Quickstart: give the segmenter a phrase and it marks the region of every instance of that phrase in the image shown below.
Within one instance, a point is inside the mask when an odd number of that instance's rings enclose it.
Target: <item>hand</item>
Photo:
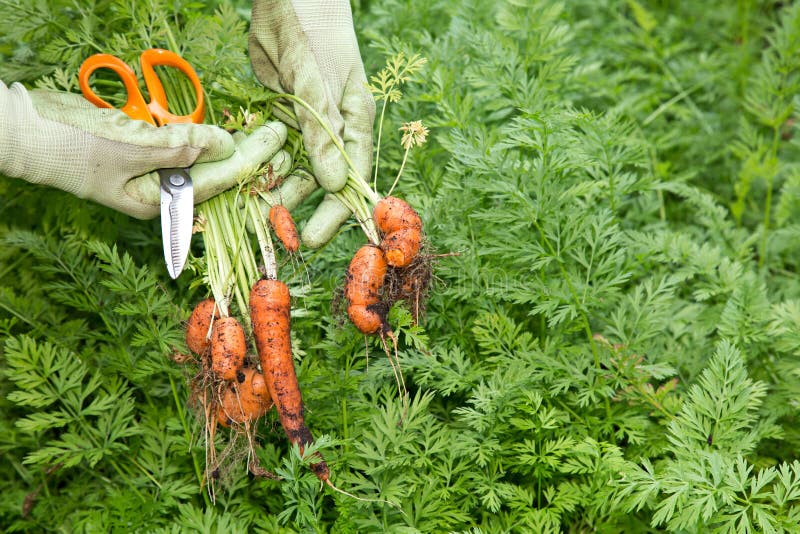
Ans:
[[[158,195],[136,195],[137,188],[125,187],[134,178],[146,175],[159,168],[189,166],[197,162],[208,162],[227,158],[234,153],[234,140],[222,129],[208,125],[174,124],[157,128],[143,121],[132,120],[119,110],[97,108],[79,95],[50,91],[27,91],[18,83],[8,88],[0,81],[0,173],[31,182],[62,189],[82,198],[90,199],[142,220],[154,217],[160,212]],[[195,202],[200,202],[236,184],[237,176],[229,176],[214,180],[194,179]]]
[[[287,137],[287,127],[279,121],[273,121],[258,127],[248,135],[241,132],[234,134],[235,148],[230,156],[224,159],[196,164],[190,167],[190,174],[193,181],[195,203],[199,203],[220,193],[251,177],[259,171],[263,163],[279,156]],[[160,206],[160,177],[155,171],[127,181],[124,187],[125,193],[147,205]],[[287,191],[286,196],[290,195],[291,191]]]
[[[349,2],[345,0],[322,2],[311,0],[296,0],[276,2],[254,0],[249,45],[250,57],[256,76],[268,87],[278,92],[293,94],[307,102],[322,117],[326,127],[336,136],[361,176],[367,178],[370,173],[372,153],[372,129],[376,106],[369,90],[354,31]],[[340,190],[346,183],[348,171],[347,162],[325,129],[308,110],[295,102],[294,109],[315,176],[320,185],[330,193]],[[327,242],[350,215],[350,211],[329,193],[303,228],[302,239],[306,245],[315,248]]]

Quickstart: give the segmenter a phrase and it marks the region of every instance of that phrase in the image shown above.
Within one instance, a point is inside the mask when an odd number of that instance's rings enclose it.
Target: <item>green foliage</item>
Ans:
[[[800,462],[783,463],[757,470],[747,459],[761,440],[769,436],[778,437],[780,429],[774,424],[771,416],[759,416],[758,410],[766,393],[766,385],[749,379],[740,352],[731,344],[723,341],[697,383],[691,387],[682,410],[669,426],[669,457],[655,465],[645,458],[641,467],[633,465],[618,482],[621,489],[616,502],[624,501],[630,511],[647,505],[655,511],[651,521],[654,526],[666,525],[671,530],[703,531],[709,528],[722,531],[741,532],[792,532],[800,519],[800,490],[797,486],[800,473]]]
[[[797,126],[800,6],[765,1],[721,3],[713,8],[692,2],[527,1],[361,0],[354,15],[367,69],[389,100],[391,76],[379,74],[388,57],[428,58],[402,87],[403,99],[386,107],[378,187],[387,191],[405,155],[397,128],[414,119],[431,128],[428,143],[409,152],[397,191],[421,212],[433,252],[457,254],[435,258],[433,291],[420,327],[402,307],[391,310],[409,397],[399,395],[389,360],[377,340],[364,341],[330,306],[349,259],[364,238],[347,228],[322,253],[306,254],[291,278],[296,359],[310,426],[332,470],[332,483],[366,501],[322,488],[308,468],[312,452],[289,448],[273,414],[257,431],[258,462],[284,480],[264,480],[246,474],[246,458],[232,454],[212,500],[203,490],[204,444],[200,422],[187,408],[189,373],[168,357],[183,349],[182,322],[202,294],[168,278],[161,264],[157,224],[134,221],[66,195],[0,179],[0,330],[3,367],[0,382],[1,523],[12,531],[54,530],[416,532],[796,532],[800,519],[800,435],[796,418],[800,399],[800,182]],[[201,74],[216,105],[260,111],[270,106],[270,94],[255,84],[246,61],[246,6],[99,0],[91,4],[0,0],[8,16],[0,22],[0,79],[75,90],[74,74],[83,57],[102,48],[132,60],[144,44],[134,28],[144,25],[158,46],[175,38]],[[216,445],[224,447],[229,434],[219,431]]]

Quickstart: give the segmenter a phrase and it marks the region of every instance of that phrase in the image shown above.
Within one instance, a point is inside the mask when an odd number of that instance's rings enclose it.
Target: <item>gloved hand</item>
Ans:
[[[274,91],[293,94],[304,100],[316,110],[339,140],[361,176],[367,180],[370,173],[372,154],[372,129],[376,105],[369,90],[354,31],[349,1],[290,0],[278,2],[254,0],[249,41],[249,52],[254,71],[259,80]],[[348,169],[346,161],[325,130],[305,108],[295,103],[294,108],[313,170],[318,183],[329,192],[339,191],[346,184]],[[305,245],[315,248],[327,242],[350,215],[350,211],[329,193],[303,228],[302,237]]]
[[[234,150],[234,140],[225,130],[209,125],[173,124],[157,128],[143,121],[132,120],[119,110],[97,108],[79,95],[52,91],[33,90],[29,92],[18,83],[8,88],[0,81],[0,174],[65,190],[81,198],[87,198],[137,218],[144,219],[157,216],[160,212],[158,195],[138,195],[136,188],[125,187],[133,178],[145,175],[159,168],[189,166],[197,162],[221,160],[230,156]],[[227,180],[194,180],[195,201],[200,202],[234,185],[238,177],[232,176]]]

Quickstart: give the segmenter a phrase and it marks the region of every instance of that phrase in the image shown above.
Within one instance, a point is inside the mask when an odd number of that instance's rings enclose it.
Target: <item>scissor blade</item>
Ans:
[[[161,215],[162,237],[165,261],[171,278],[176,279],[183,269],[189,251],[192,231],[193,215],[193,187],[191,179],[186,169],[176,168],[159,170],[161,189]]]

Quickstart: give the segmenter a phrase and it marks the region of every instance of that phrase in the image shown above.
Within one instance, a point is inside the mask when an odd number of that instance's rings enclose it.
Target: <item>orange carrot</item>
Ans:
[[[367,244],[360,247],[353,257],[348,267],[345,288],[345,296],[351,304],[374,304],[380,300],[380,294],[387,268],[384,252],[374,245]]]
[[[209,348],[210,344],[209,336],[212,314],[215,319],[219,319],[219,310],[216,309],[214,300],[209,298],[198,303],[194,309],[189,319],[186,331],[186,342],[191,351],[202,356]]]
[[[386,259],[388,264],[394,267],[404,267],[410,264],[419,251],[421,240],[422,221],[414,209],[404,201],[395,197],[385,197],[378,202],[373,211],[373,217],[377,226],[385,236],[380,246],[386,253]]]
[[[356,328],[361,332],[367,335],[382,331],[382,333],[386,333],[390,331],[386,318],[388,311],[387,307],[383,302],[370,305],[356,304],[349,305],[347,309],[348,316]]]
[[[299,445],[301,450],[314,439],[304,421],[304,407],[292,357],[290,330],[290,297],[288,287],[281,281],[263,278],[253,286],[250,296],[250,311],[254,334],[264,376],[268,391],[278,410],[279,417],[285,432],[291,443]],[[311,466],[317,477],[324,481],[329,481],[329,468],[323,460]]]
[[[373,211],[373,217],[377,226],[384,234],[388,234],[403,228],[411,228],[422,229],[422,222],[419,216],[413,208],[406,202],[396,197],[389,196],[382,199],[377,203]]]
[[[219,377],[225,380],[233,380],[243,365],[246,352],[246,342],[244,330],[236,318],[232,317],[226,317],[215,321],[212,331],[211,348],[211,362],[213,372]]]
[[[270,208],[269,217],[270,223],[277,236],[285,247],[287,251],[294,253],[299,249],[299,239],[297,229],[292,217],[288,209],[282,205],[275,204]]]
[[[381,249],[373,245],[364,245],[355,254],[348,267],[345,286],[345,296],[348,301],[348,315],[355,326],[364,334],[371,334],[380,330],[384,333],[390,330],[386,321],[387,306],[381,302],[380,294],[387,268],[386,257]]]
[[[273,404],[266,387],[263,375],[251,367],[238,372],[236,382],[230,384],[226,389],[222,397],[218,415],[218,420],[222,426],[228,427],[232,423],[241,423],[253,421],[267,413]]]
[[[388,264],[394,267],[406,267],[411,263],[419,252],[421,241],[421,234],[420,230],[410,227],[406,227],[395,231],[385,236],[381,244],[381,248],[385,251],[386,260]]]

